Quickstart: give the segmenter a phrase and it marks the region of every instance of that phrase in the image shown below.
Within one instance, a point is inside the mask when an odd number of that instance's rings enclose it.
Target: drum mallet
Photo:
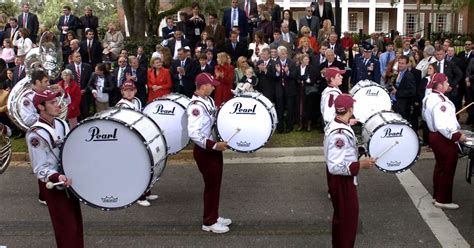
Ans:
[[[376,160],[380,158],[384,155],[394,147],[399,144],[399,141],[394,141],[396,142],[382,152],[379,156],[376,157]]]
[[[474,102],[472,102],[466,106],[457,112],[456,111],[456,115],[457,115],[464,111],[468,108],[474,104]]]
[[[48,189],[52,189],[56,186],[64,185],[65,182],[62,181],[60,182],[55,183],[51,182],[47,182],[46,184],[46,188]]]
[[[226,142],[230,142],[231,139],[242,130],[238,127],[237,127],[235,132],[233,134]]]

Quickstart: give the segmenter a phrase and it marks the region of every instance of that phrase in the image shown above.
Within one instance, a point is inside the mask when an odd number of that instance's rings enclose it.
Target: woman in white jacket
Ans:
[[[17,47],[18,48],[17,53],[18,56],[22,56],[27,54],[33,47],[33,45],[32,41],[28,38],[29,34],[29,30],[25,28],[20,28],[15,34],[13,40],[13,45]],[[20,38],[17,37],[20,36]]]

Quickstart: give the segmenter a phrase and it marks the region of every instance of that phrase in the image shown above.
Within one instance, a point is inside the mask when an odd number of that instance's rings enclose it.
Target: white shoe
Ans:
[[[46,201],[38,199],[38,202],[43,205],[47,206],[47,205]]]
[[[228,226],[232,224],[232,220],[228,218],[219,217],[217,220],[217,223],[219,223],[225,226]]]
[[[234,94],[233,95],[237,96],[239,94],[239,90],[235,89],[234,89],[230,91]]]
[[[151,206],[151,203],[147,200],[138,200],[137,202],[140,206],[147,207]]]
[[[330,201],[331,199],[331,194],[329,192],[327,196]]]
[[[459,205],[454,203],[440,203],[435,201],[434,205],[436,206],[434,207],[445,209],[449,209],[454,210],[459,208]]]
[[[216,233],[225,233],[229,231],[230,230],[229,227],[226,226],[218,222],[216,222],[216,223],[210,226],[202,225],[202,230],[205,231]]]
[[[146,200],[152,201],[157,199],[160,197],[157,195],[152,195],[154,194],[147,196],[146,195]]]

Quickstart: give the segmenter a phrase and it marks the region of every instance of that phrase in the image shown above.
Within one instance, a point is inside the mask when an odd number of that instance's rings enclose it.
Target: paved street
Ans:
[[[332,206],[327,197],[324,163],[310,163],[274,164],[226,164],[224,171],[221,204],[221,215],[232,218],[234,223],[229,233],[222,235],[210,234],[200,230],[202,207],[202,178],[195,166],[191,164],[172,164],[167,167],[160,181],[152,190],[161,196],[150,208],[144,208],[137,205],[125,210],[105,212],[82,205],[85,228],[86,247],[174,247],[178,246],[223,247],[330,247]],[[360,205],[360,221],[356,247],[442,247],[440,242],[425,221],[396,175],[383,173],[375,169],[361,172],[359,189]],[[27,164],[9,167],[6,173],[0,176],[0,246],[15,247],[51,247],[55,245],[47,208],[37,203],[37,184]],[[467,184],[464,179],[465,159],[460,159],[456,176],[454,200],[462,206],[458,211],[443,211],[467,243],[474,246],[474,185]],[[430,193],[433,159],[423,159],[411,169],[414,174]]]

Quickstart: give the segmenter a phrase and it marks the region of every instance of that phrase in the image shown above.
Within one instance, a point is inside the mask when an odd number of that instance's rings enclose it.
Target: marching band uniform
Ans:
[[[359,207],[357,191],[357,176],[359,171],[360,165],[358,161],[358,155],[357,140],[354,132],[348,123],[337,115],[334,120],[327,125],[325,129],[324,150],[325,158],[331,177],[329,189],[334,210],[332,225],[332,243],[333,247],[354,247],[356,237],[358,222]],[[344,98],[352,105],[354,100],[349,95],[343,94],[336,98],[336,108],[340,108],[339,103],[337,99]],[[345,108],[350,106],[346,104]]]
[[[137,97],[134,97],[131,101],[127,99],[123,98],[116,104],[116,107],[121,107],[133,109],[137,111],[141,111],[142,107],[141,102]]]
[[[72,194],[66,195],[64,188],[58,186],[51,189],[46,189],[46,183],[49,181],[54,183],[59,182],[59,177],[61,173],[60,162],[59,158],[60,154],[59,144],[69,131],[68,126],[66,122],[57,118],[51,123],[40,117],[36,123],[30,128],[26,135],[26,139],[28,143],[28,149],[33,170],[37,178],[40,191],[42,190],[48,207],[54,230],[56,241],[58,247],[84,247],[82,216],[78,199]],[[57,94],[50,91],[44,91],[44,93],[36,93],[34,99],[34,103],[47,101],[55,98]]]
[[[441,92],[433,88],[432,93],[426,96],[423,100],[423,117],[430,131],[429,136],[429,144],[433,151],[436,161],[433,178],[433,195],[435,207],[455,209],[459,207],[457,204],[452,204],[452,197],[453,183],[458,157],[458,148],[456,143],[460,140],[462,134],[460,132],[460,126],[456,118],[456,109],[453,103]],[[433,76],[430,84],[441,83],[448,80],[444,74],[438,73]],[[443,205],[448,205],[447,207]]]
[[[213,99],[209,96],[199,95],[195,92],[187,109],[188,121],[187,129],[190,137],[194,144],[193,154],[199,170],[203,176],[205,185],[204,190],[204,201],[203,230],[211,232],[210,228],[216,224],[228,225],[231,223],[223,223],[223,220],[231,221],[230,220],[219,217],[219,203],[221,183],[223,171],[223,152],[216,150],[217,142],[214,126],[216,118],[216,107]],[[201,73],[196,78],[196,83],[198,87],[209,83],[215,86],[219,84],[209,73]],[[222,227],[224,232],[229,231],[228,227]]]
[[[22,102],[22,104],[20,110],[20,117],[24,123],[28,126],[31,126],[38,121],[39,115],[34,105],[33,104],[33,99],[35,94],[35,90],[28,90],[20,101]],[[65,100],[67,104],[69,104],[71,100],[68,94],[64,92],[65,96],[64,99]]]
[[[334,101],[338,95],[342,94],[341,90],[337,87],[327,86],[322,93],[320,106],[321,114],[322,114],[325,125],[329,123],[333,120],[335,116]]]

